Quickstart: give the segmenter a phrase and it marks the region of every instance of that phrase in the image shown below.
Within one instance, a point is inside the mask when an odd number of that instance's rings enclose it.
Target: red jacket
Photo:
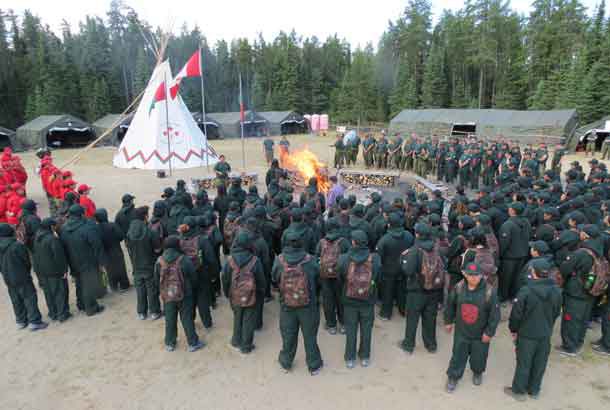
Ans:
[[[93,218],[94,215],[96,210],[96,206],[94,202],[86,195],[81,194],[80,197],[79,201],[80,205],[84,208],[85,212],[85,217],[88,218]]]
[[[5,193],[0,193],[0,223],[7,223],[7,217],[6,213],[7,209],[7,194]]]
[[[15,192],[12,192],[9,197],[7,203],[7,219],[8,223],[13,225],[17,225],[22,212],[21,205],[26,201],[26,197],[20,195]]]

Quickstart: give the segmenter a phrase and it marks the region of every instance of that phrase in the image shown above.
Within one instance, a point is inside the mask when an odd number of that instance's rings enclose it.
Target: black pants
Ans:
[[[422,336],[425,347],[429,350],[434,350],[437,348],[436,331],[436,322],[439,304],[442,300],[443,294],[442,290],[438,291],[407,291],[406,302],[407,317],[406,321],[405,338],[402,343],[402,348],[408,351],[413,351],[415,347],[415,340],[420,318],[422,323]]]
[[[574,352],[579,350],[584,343],[587,327],[587,322],[589,321],[595,298],[588,296],[581,298],[576,298],[564,293],[563,298],[563,314],[561,324],[561,331],[562,345],[566,350]]]
[[[39,276],[39,284],[43,292],[48,309],[50,320],[58,320],[62,321],[67,319],[70,316],[68,300],[68,280],[62,277],[49,277]]]
[[[380,315],[386,318],[391,319],[393,312],[393,307],[396,301],[396,303],[400,312],[404,312],[405,308],[405,298],[404,281],[400,275],[388,275],[383,278],[383,282],[382,305]]]
[[[210,308],[211,282],[209,276],[200,270],[197,274],[197,279],[193,284],[194,303],[192,309],[194,319],[198,310],[199,315],[205,328],[211,328],[213,324]]]
[[[509,301],[514,299],[519,289],[519,275],[525,265],[527,258],[503,258],[500,262],[500,268],[498,274],[498,286],[500,301],[503,302]]]
[[[303,336],[307,365],[310,371],[320,368],[323,364],[321,355],[317,340],[317,334],[319,326],[320,316],[318,308],[315,304],[304,308],[286,308],[282,306],[280,309],[280,330],[282,338],[282,350],[280,351],[278,360],[283,367],[287,369],[291,368],[297,351],[299,328]]]
[[[340,301],[342,289],[337,279],[325,279],[327,278],[321,280],[322,284],[322,294],[324,314],[327,328],[337,328],[337,322],[342,325],[344,322],[344,318],[343,307]]]
[[[31,280],[31,279],[24,284],[17,286],[7,286],[9,295],[13,308],[17,324],[37,324],[41,323],[41,315],[39,310],[36,290]]]
[[[547,366],[551,343],[550,338],[536,339],[530,339],[519,337],[516,344],[516,367],[512,385],[513,393],[522,394],[528,393],[534,395],[538,394],[541,389],[542,380]]]
[[[344,358],[347,361],[356,359],[356,355],[361,359],[370,359],[372,339],[372,333],[374,321],[374,304],[363,304],[361,305],[348,305],[344,306],[344,311],[346,334],[346,342]],[[360,330],[360,346],[356,351],[357,343],[358,330]]]
[[[253,347],[254,332],[258,321],[256,307],[246,307],[232,306],[234,320],[233,321],[233,332],[231,340],[231,344],[235,347],[239,348],[242,352],[246,353],[251,351]]]
[[[149,313],[154,314],[159,314],[161,310],[159,300],[159,291],[155,283],[153,275],[141,276],[139,275],[134,278],[137,296],[137,313],[145,315]]]
[[[195,346],[199,340],[199,339],[195,329],[192,313],[192,304],[193,306],[192,296],[185,296],[184,300],[177,302],[170,302],[164,303],[165,331],[165,344],[171,346],[175,346],[177,335],[177,319],[179,314],[183,329],[189,346]]]
[[[482,374],[486,369],[489,350],[489,343],[484,343],[480,339],[467,339],[456,333],[454,336],[452,355],[447,373],[448,377],[457,381],[462,378],[466,365],[469,360],[471,369],[474,374]]]
[[[601,326],[602,336],[601,341],[601,345],[606,349],[610,351],[610,302],[609,302],[602,306],[601,319],[602,317]]]
[[[96,270],[92,270],[90,271],[75,273],[74,279],[75,279],[77,303],[78,310],[84,310],[89,315],[95,314],[99,311],[100,307],[97,300],[101,292],[100,285],[101,284],[100,277],[100,273]]]

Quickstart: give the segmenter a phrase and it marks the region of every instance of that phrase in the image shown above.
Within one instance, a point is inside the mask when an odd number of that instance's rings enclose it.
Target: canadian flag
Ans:
[[[197,77],[202,75],[201,71],[200,51],[198,50],[193,54],[179,73],[175,77],[172,84],[169,89],[170,93],[172,99],[175,99],[179,91],[180,85],[183,78],[188,77]]]

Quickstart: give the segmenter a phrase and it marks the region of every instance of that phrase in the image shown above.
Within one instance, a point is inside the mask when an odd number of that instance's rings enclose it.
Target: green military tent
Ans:
[[[12,130],[7,128],[3,127],[0,126],[0,149],[2,149],[6,147],[12,147],[12,142],[10,142],[14,139],[15,131]]]
[[[76,117],[68,114],[61,115],[43,115],[19,127],[13,140],[13,147],[17,150],[27,150],[45,147],[59,148],[83,146],[92,141],[95,137],[95,132],[91,125]]]
[[[402,111],[390,121],[390,133],[415,134],[422,136],[429,136],[435,134],[439,136],[457,136],[469,134],[495,139],[500,137],[518,141],[522,143],[539,143],[544,142],[548,144],[562,143],[573,135],[578,123],[576,110],[534,111],[524,111],[489,109],[430,109],[412,110]]]
[[[118,146],[122,141],[128,129],[134,114],[133,113],[122,116],[121,114],[108,114],[94,122],[92,125],[95,131],[95,133],[98,137],[112,129],[100,144]]]
[[[596,150],[600,150],[604,140],[610,136],[610,116],[606,116],[598,121],[579,127],[568,141],[567,144],[568,149],[572,151],[580,150],[584,149],[584,145],[585,139],[595,131],[597,137],[596,142]]]
[[[293,111],[268,111],[258,113],[269,122],[269,135],[282,135],[306,133],[308,130],[308,123],[302,115]]]
[[[223,138],[239,138],[241,135],[240,112],[225,112],[221,113],[214,113],[206,114],[206,121],[213,121],[219,124],[220,130],[219,135]],[[244,133],[244,137],[260,137],[269,135],[269,122],[257,112],[249,110],[244,113],[245,118],[243,123]]]
[[[193,119],[194,119],[198,126],[205,135],[206,133],[209,140],[217,139],[220,138],[220,124],[214,120],[206,113],[205,126],[203,120],[203,114],[200,112],[192,112]]]

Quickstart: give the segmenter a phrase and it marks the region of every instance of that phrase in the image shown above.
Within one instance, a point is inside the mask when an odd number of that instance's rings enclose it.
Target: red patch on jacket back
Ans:
[[[476,323],[478,319],[479,314],[479,310],[478,306],[471,304],[462,304],[460,308],[461,312],[461,317],[463,322],[468,325],[472,325]]]
[[[564,316],[564,320],[567,321],[571,321],[572,319],[571,315],[569,313],[565,313]]]

